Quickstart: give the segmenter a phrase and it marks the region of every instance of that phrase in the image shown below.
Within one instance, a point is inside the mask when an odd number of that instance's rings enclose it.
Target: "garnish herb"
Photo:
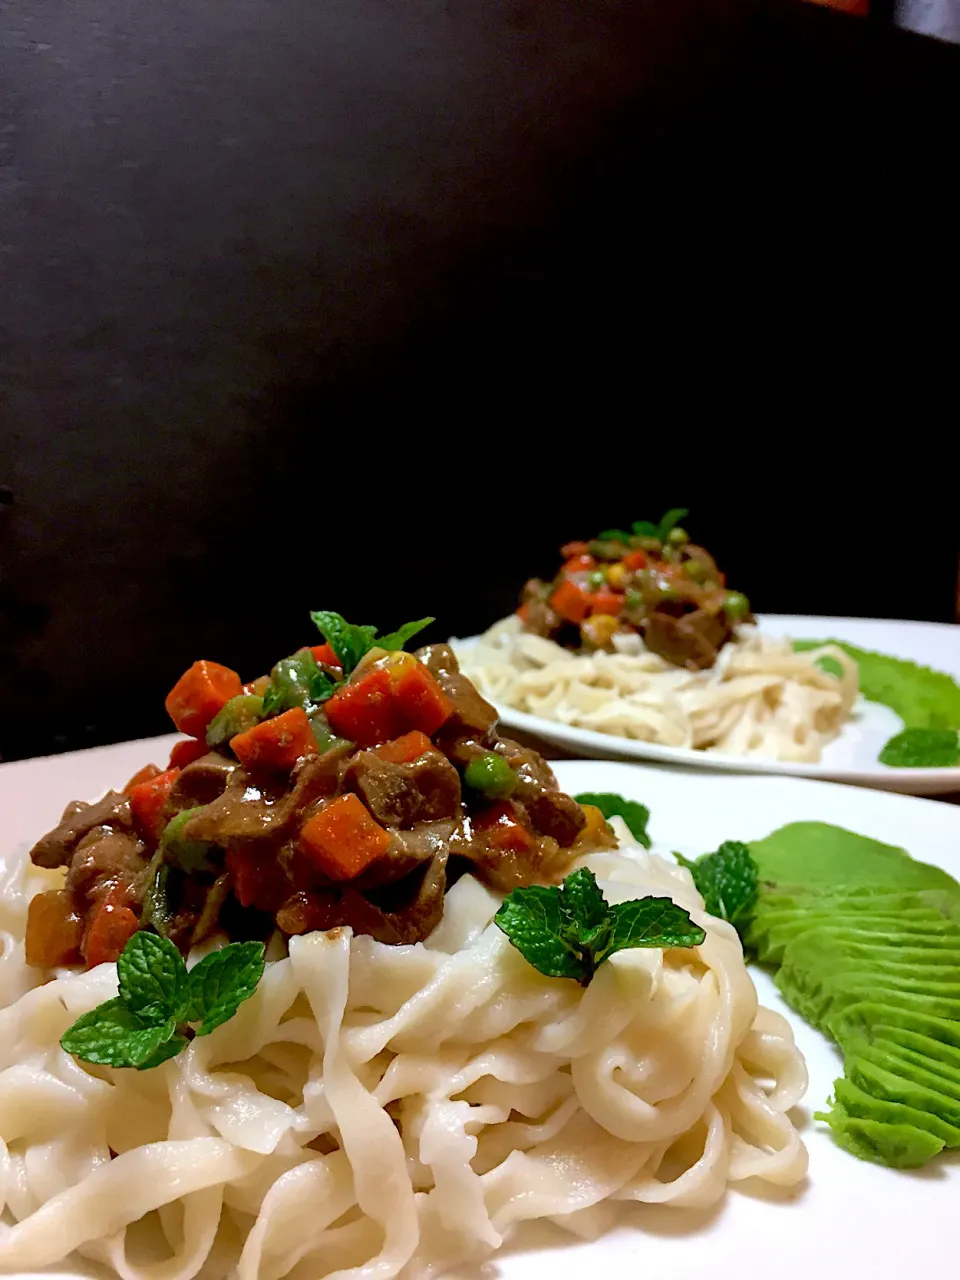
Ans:
[[[591,870],[580,868],[567,876],[561,887],[534,886],[512,890],[496,914],[495,922],[531,966],[547,976],[571,978],[586,988],[600,964],[617,951],[635,948],[695,947],[704,941],[705,931],[694,923],[687,912],[667,898],[644,898],[611,905],[606,902]]]
[[[949,767],[960,764],[960,736],[954,729],[922,728],[909,728],[891,738],[879,753],[879,761],[889,766],[902,768],[917,767]]]
[[[617,793],[581,793],[573,798],[581,805],[592,805],[599,809],[606,819],[617,816],[623,819],[634,838],[645,848],[651,848],[651,840],[647,831],[647,824],[649,820],[649,809],[642,804],[627,799]]]
[[[396,631],[378,639],[376,626],[348,624],[341,614],[330,611],[313,611],[310,616],[337,656],[345,676],[349,676],[368,651],[376,646],[391,651],[402,649],[410,639],[435,620],[432,616],[405,624]]]
[[[264,971],[264,945],[259,942],[232,943],[206,956],[189,973],[177,947],[169,940],[141,930],[130,939],[117,961],[119,995],[81,1016],[61,1038],[62,1049],[82,1060],[101,1065],[150,1069],[177,1055],[196,1036],[208,1034],[233,1017],[242,1003],[252,996]]]
[[[649,521],[635,521],[632,526],[634,535],[638,536],[655,538],[665,543],[674,527],[690,513],[687,509],[669,509],[657,525]]]
[[[713,853],[690,860],[675,852],[674,856],[680,864],[689,870],[710,914],[734,924],[743,923],[752,911],[758,895],[758,872],[757,865],[747,845],[737,841],[726,841]]]
[[[839,679],[843,677],[843,669],[840,663],[836,659],[829,655],[824,655],[817,659],[815,665],[827,674]]]

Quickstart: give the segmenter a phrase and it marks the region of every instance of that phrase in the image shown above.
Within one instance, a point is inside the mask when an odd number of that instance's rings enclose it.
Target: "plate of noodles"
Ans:
[[[579,1277],[589,1267],[685,1278],[742,1276],[745,1259],[774,1260],[779,1275],[898,1277],[943,1267],[960,1179],[960,1069],[960,810],[926,801],[786,778],[730,777],[586,760],[550,765],[506,735],[445,644],[403,652],[420,623],[383,636],[322,611],[323,644],[304,647],[249,684],[218,662],[198,661],[175,683],[166,704],[180,735],[0,766],[0,1274],[116,1275],[126,1280],[447,1277]]]
[[[637,521],[634,533],[609,529],[593,540],[566,544],[560,569],[551,580],[530,579],[515,614],[497,622],[482,635],[453,643],[467,673],[499,709],[505,724],[579,755],[649,759],[727,770],[798,774],[930,795],[960,789],[960,629],[952,625],[902,621],[753,614],[746,596],[730,589],[710,553],[675,523],[684,512],[673,511],[657,525]]]

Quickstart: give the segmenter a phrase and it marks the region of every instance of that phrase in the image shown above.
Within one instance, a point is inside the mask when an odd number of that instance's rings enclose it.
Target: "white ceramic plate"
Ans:
[[[501,722],[578,755],[594,758],[644,759],[725,771],[780,774],[827,779],[920,795],[941,794],[960,790],[960,767],[931,769],[896,769],[880,764],[877,756],[887,740],[903,728],[903,721],[888,707],[859,699],[852,718],[815,764],[746,759],[715,752],[665,746],[575,727],[499,705]],[[779,615],[762,615],[757,618],[762,631],[799,639],[840,639],[860,647],[920,663],[948,674],[960,682],[960,626],[922,622]],[[476,643],[476,636],[459,644]]]
[[[482,1272],[459,1272],[456,1280],[582,1280],[585,1275],[652,1277],[656,1280],[741,1280],[744,1275],[772,1275],[778,1280],[901,1280],[956,1273],[956,1212],[960,1197],[960,1164],[956,1155],[943,1156],[919,1173],[897,1172],[861,1162],[836,1147],[825,1130],[809,1118],[823,1104],[840,1069],[839,1057],[829,1043],[783,1005],[770,979],[760,971],[754,975],[761,1001],[788,1016],[811,1073],[806,1103],[794,1113],[810,1152],[810,1177],[800,1188],[781,1192],[757,1188],[729,1192],[719,1208],[705,1212],[636,1205],[625,1223],[595,1242],[579,1242],[552,1226],[529,1225]],[[960,878],[960,808],[913,798],[780,777],[729,776],[596,761],[565,761],[555,765],[561,785],[570,792],[612,790],[644,802],[652,809],[650,828],[657,852],[701,853],[730,838],[754,839],[795,820],[824,820],[903,847]],[[4,814],[0,854],[43,833],[72,798],[95,795],[122,783],[147,761],[162,762],[173,738],[166,738],[0,766],[0,812]],[[80,1272],[55,1274],[72,1279]]]

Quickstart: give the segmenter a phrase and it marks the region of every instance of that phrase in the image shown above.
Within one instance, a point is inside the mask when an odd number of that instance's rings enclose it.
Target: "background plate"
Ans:
[[[931,795],[960,791],[960,766],[946,769],[893,769],[879,763],[877,757],[885,742],[904,726],[899,717],[886,706],[861,700],[855,705],[853,717],[835,741],[826,746],[821,761],[812,764],[740,758],[720,753],[664,746],[566,725],[497,704],[502,723],[578,755],[603,758],[653,760],[722,771],[781,774],[833,780],[920,795]],[[839,639],[864,648],[915,661],[960,679],[960,626],[925,622],[780,615],[758,615],[760,628],[771,634],[803,639]],[[476,636],[459,644],[476,643]]]
[[[552,1226],[524,1228],[503,1254],[480,1271],[458,1273],[466,1280],[499,1277],[508,1280],[580,1280],[588,1273],[647,1276],[661,1280],[741,1280],[747,1271],[770,1272],[780,1280],[809,1280],[812,1273],[827,1280],[901,1280],[905,1277],[954,1273],[960,1163],[956,1155],[941,1157],[923,1172],[898,1172],[861,1162],[841,1151],[809,1116],[825,1102],[840,1067],[839,1057],[826,1040],[783,1006],[769,977],[760,972],[754,974],[761,1001],[787,1015],[809,1066],[811,1084],[805,1104],[794,1113],[811,1153],[808,1182],[793,1191],[765,1190],[762,1186],[731,1192],[718,1209],[701,1212],[646,1206],[631,1208],[627,1221],[595,1242],[579,1242]],[[614,790],[646,803],[651,809],[650,828],[658,853],[678,849],[691,855],[716,848],[723,839],[754,839],[790,821],[822,819],[907,848],[915,856],[960,876],[960,809],[917,799],[783,777],[729,776],[596,761],[563,761],[554,766],[566,791]],[[94,795],[122,783],[146,761],[163,761],[173,737],[0,766],[0,806],[4,815],[0,857],[21,841],[36,839],[73,797]]]

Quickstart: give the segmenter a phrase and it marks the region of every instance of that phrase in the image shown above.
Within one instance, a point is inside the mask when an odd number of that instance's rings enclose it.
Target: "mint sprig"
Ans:
[[[101,1065],[147,1069],[160,1065],[184,1049],[195,1035],[207,1035],[232,1017],[243,1002],[253,995],[265,967],[265,948],[261,942],[233,943],[204,957],[189,973],[177,947],[167,939],[141,930],[130,939],[117,961],[119,995],[81,1016],[60,1039],[62,1048],[79,1059]]]
[[[606,819],[616,816],[621,817],[636,840],[648,850],[651,846],[651,840],[647,830],[650,813],[648,808],[641,803],[629,800],[616,793],[580,793],[574,797],[577,803],[583,805],[591,805],[599,809]]]
[[[960,764],[960,736],[955,729],[913,727],[906,729],[889,739],[879,754],[878,760],[887,766],[903,768],[924,768],[951,767]]]
[[[435,618],[429,617],[407,623],[397,630],[378,639],[376,626],[350,624],[338,613],[331,611],[313,611],[310,616],[328,644],[329,643],[341,665],[344,676],[349,676],[369,650],[376,646],[392,651],[402,649],[411,638],[433,622]]]
[[[680,864],[690,871],[707,910],[711,915],[736,925],[745,921],[753,909],[758,894],[758,868],[747,845],[737,841],[726,841],[713,853],[690,860],[675,851],[674,856]]]
[[[655,538],[662,542],[666,542],[670,532],[680,521],[690,514],[688,509],[669,509],[662,518],[659,523],[655,524],[649,521],[638,521],[633,523],[632,528],[635,536]]]
[[[692,947],[704,942],[705,932],[693,922],[687,912],[667,898],[646,898],[610,905],[605,900],[591,870],[582,867],[567,876],[561,887],[534,886],[512,890],[493,919],[532,967],[549,977],[571,978],[586,988],[600,965],[617,951],[641,947]]]

